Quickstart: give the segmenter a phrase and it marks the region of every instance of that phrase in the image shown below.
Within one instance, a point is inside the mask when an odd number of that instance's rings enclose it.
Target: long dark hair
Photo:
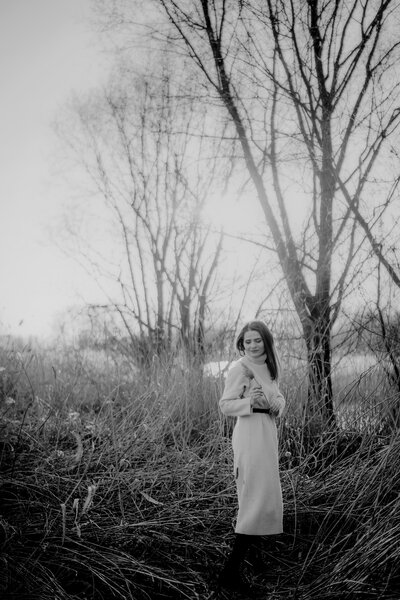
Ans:
[[[279,364],[275,349],[274,340],[272,334],[264,322],[255,320],[249,322],[243,327],[238,336],[236,342],[236,347],[241,355],[245,354],[244,341],[244,334],[249,331],[254,331],[258,332],[263,341],[266,355],[266,361],[272,380],[278,379],[279,373]]]

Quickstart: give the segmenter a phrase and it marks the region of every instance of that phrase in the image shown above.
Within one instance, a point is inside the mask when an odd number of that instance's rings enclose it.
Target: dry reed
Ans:
[[[215,577],[231,541],[236,502],[231,463],[230,434],[232,423],[222,418],[216,407],[222,381],[205,376],[193,366],[157,360],[147,369],[130,376],[129,369],[97,369],[77,360],[78,372],[57,365],[56,378],[47,365],[37,369],[38,360],[31,360],[32,372],[14,367],[14,404],[3,400],[2,487],[2,598],[70,599],[74,598],[111,599],[211,598]],[[400,581],[399,564],[400,530],[399,491],[400,443],[396,436],[383,436],[376,427],[322,431],[311,440],[306,440],[297,413],[289,410],[280,427],[282,482],[285,505],[285,534],[265,543],[255,556],[254,586],[260,597],[326,600],[337,598],[395,598]]]

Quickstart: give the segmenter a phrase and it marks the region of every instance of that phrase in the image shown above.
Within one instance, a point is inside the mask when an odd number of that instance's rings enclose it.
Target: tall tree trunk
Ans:
[[[204,293],[199,296],[199,301],[198,318],[195,345],[196,343],[196,354],[201,362],[204,363],[206,350],[205,347],[205,320],[206,300],[206,296]]]
[[[303,326],[303,333],[307,350],[308,376],[308,394],[306,412],[306,416],[308,424],[312,428],[321,424],[335,424],[335,419],[332,389],[331,366],[331,335],[329,314],[316,308],[313,312],[313,319]]]

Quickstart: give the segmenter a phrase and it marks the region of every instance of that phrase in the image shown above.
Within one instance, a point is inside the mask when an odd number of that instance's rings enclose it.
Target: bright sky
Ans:
[[[69,306],[99,299],[96,284],[55,246],[49,233],[59,223],[65,201],[72,191],[65,188],[53,176],[58,163],[53,156],[58,143],[51,125],[73,92],[83,92],[97,85],[108,76],[110,63],[101,49],[99,39],[89,21],[91,5],[89,0],[0,0],[0,79],[3,83],[0,108],[0,264],[0,335],[6,333],[41,336],[50,334],[55,321]],[[234,207],[229,198],[229,210],[225,210],[221,201],[218,205],[226,226],[241,224],[243,217],[243,207]],[[214,202],[213,219],[219,223]]]
[[[48,230],[60,212],[63,194],[55,188],[52,173],[54,162],[52,155],[57,144],[51,126],[56,116],[73,91],[84,91],[98,84],[107,74],[107,61],[87,18],[90,14],[90,0],[0,0],[0,79],[2,83],[0,117],[0,333],[49,334],[56,313],[77,302],[76,292],[84,280],[84,275],[77,272],[77,267],[49,242]]]
[[[0,108],[0,335],[6,333],[41,336],[50,334],[55,321],[69,306],[99,299],[97,288],[88,275],[62,253],[51,240],[48,230],[56,230],[67,196],[74,192],[56,182],[54,171],[58,166],[53,154],[59,145],[51,125],[73,93],[85,92],[98,85],[108,77],[110,60],[101,49],[100,42],[94,29],[89,23],[91,0],[0,0],[0,80],[3,84]],[[212,216],[217,226],[219,215],[228,229],[241,230],[244,222],[248,230],[250,213],[255,224],[264,221],[259,205],[249,209],[233,205],[231,198],[212,203]],[[244,270],[249,269],[249,258],[244,256]]]

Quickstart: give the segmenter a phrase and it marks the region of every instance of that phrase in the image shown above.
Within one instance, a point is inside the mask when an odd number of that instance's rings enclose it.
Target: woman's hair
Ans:
[[[244,345],[244,334],[249,331],[254,331],[258,332],[263,341],[266,355],[266,362],[272,378],[274,380],[279,378],[279,369],[280,367],[278,358],[276,353],[273,336],[272,334],[264,322],[255,320],[249,322],[243,327],[238,336],[236,342],[236,347],[240,354],[244,354],[245,350]]]

